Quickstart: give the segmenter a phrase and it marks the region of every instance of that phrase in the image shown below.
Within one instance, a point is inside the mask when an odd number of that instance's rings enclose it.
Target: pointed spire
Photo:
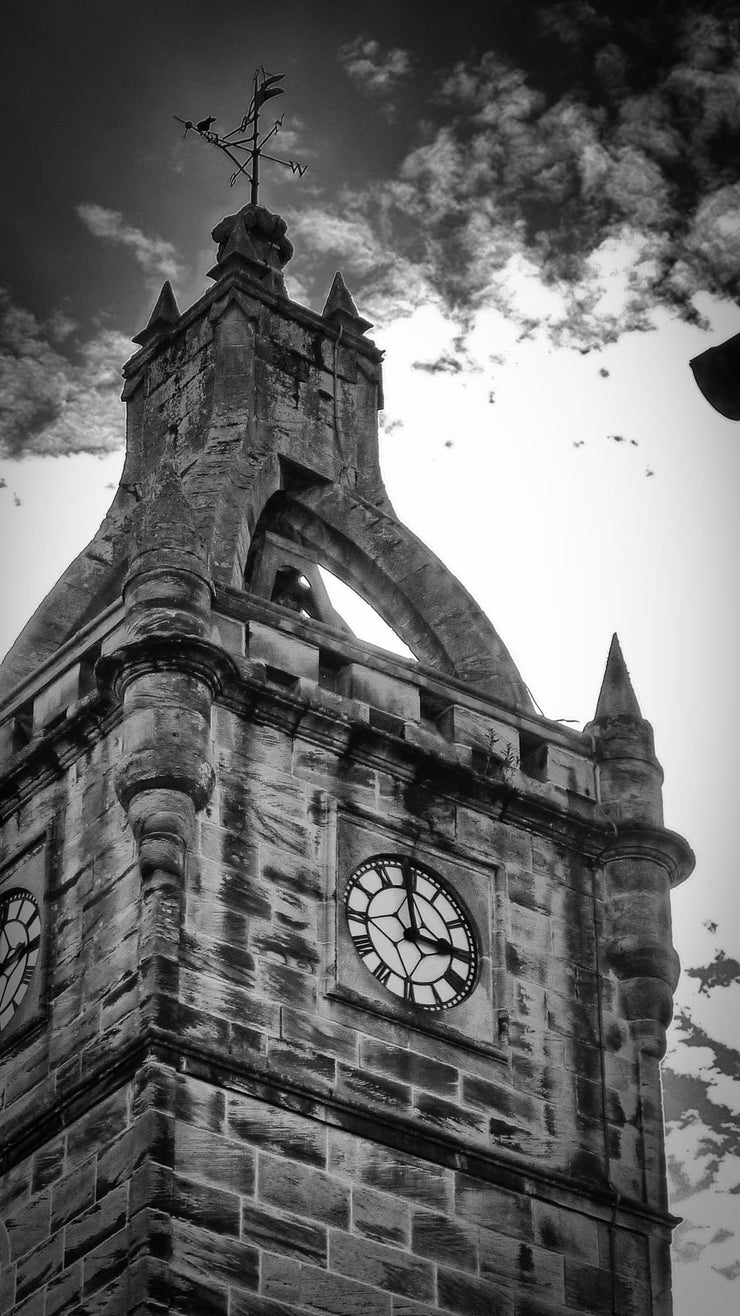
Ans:
[[[180,313],[169,279],[163,285],[156,303],[146,327],[131,340],[143,347],[147,346],[157,338],[169,333],[180,320]]]
[[[341,272],[337,271],[324,307],[322,313],[323,317],[332,321],[356,334],[364,334],[373,324],[361,317]]]
[[[613,634],[594,719],[596,721],[606,718],[617,717],[628,717],[642,721],[642,715],[625,662],[617,634]]]

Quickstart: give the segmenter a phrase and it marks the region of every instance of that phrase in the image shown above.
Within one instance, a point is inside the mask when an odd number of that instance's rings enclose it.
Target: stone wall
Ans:
[[[659,1090],[650,1092],[620,1002],[618,982],[599,956],[606,918],[592,769],[576,735],[555,731],[532,748],[531,719],[509,716],[423,677],[409,664],[389,657],[362,664],[356,643],[333,636],[330,669],[308,623],[299,649],[290,629],[220,617],[214,623],[243,675],[213,710],[214,793],[199,821],[184,883],[181,927],[166,930],[176,954],[143,953],[141,882],[133,841],[112,785],[120,753],[120,727],[106,730],[99,695],[71,704],[41,730],[58,748],[55,773],[45,781],[39,740],[16,758],[17,782],[26,765],[25,804],[7,807],[4,837],[7,853],[47,852],[47,963],[43,998],[25,1030],[0,1053],[4,1169],[0,1241],[0,1313],[160,1310],[188,1312],[402,1312],[612,1313],[643,1313],[668,1311],[668,1226],[662,1213]],[[471,997],[453,1010],[420,1015],[386,992],[361,963],[346,932],[343,887],[358,862],[389,850],[408,854],[446,876],[475,921],[480,940],[481,977]],[[523,767],[506,769],[492,748],[517,747]],[[327,669],[333,690],[316,681]]]
[[[615,1267],[620,1314],[649,1311],[648,1219],[614,1229],[605,1176],[591,868],[582,858],[458,803],[428,799],[383,769],[355,763],[270,726],[254,725],[221,708],[217,714],[217,787],[189,878],[180,973],[181,1041],[191,1058],[171,1100],[180,1114],[175,1141],[175,1265],[191,1276],[214,1274],[224,1313],[229,1289],[252,1288],[286,1308],[240,1298],[239,1311],[416,1312],[611,1312],[611,1267]],[[350,986],[342,977],[341,883],[360,846],[366,854],[407,845],[415,831],[414,855],[453,875],[470,908],[481,907],[475,884],[486,891],[495,931],[505,928],[505,961],[478,987],[487,1007],[461,1024],[454,1015],[419,1017],[386,996],[358,960]],[[607,982],[602,1026],[609,1034],[606,1080],[611,1181],[632,1198],[641,1196],[641,1133],[635,1096],[635,1066],[625,1027],[609,1008],[613,985]],[[343,825],[363,837],[342,842]],[[498,1035],[498,1019],[507,1021],[508,1037]]]
[[[134,1086],[122,1083],[122,1075],[136,1065],[131,1056],[139,1045],[139,875],[132,840],[111,784],[121,739],[114,731],[93,744],[60,775],[49,749],[40,757],[38,744],[29,746],[16,762],[25,759],[38,788],[9,813],[6,790],[0,840],[10,864],[0,871],[0,887],[33,885],[29,859],[44,873],[39,898],[42,909],[43,954],[39,963],[39,998],[23,999],[13,1031],[0,1050],[0,1215],[7,1245],[4,1256],[0,1229],[0,1311],[33,1316],[71,1309],[81,1296],[107,1292],[110,1278],[127,1264],[124,1239],[133,1200],[129,1198],[131,1175],[154,1143],[152,1119],[137,1115]],[[56,726],[59,738],[74,739],[75,715]],[[51,781],[43,783],[42,762]],[[84,720],[86,710],[78,706],[77,717]]]

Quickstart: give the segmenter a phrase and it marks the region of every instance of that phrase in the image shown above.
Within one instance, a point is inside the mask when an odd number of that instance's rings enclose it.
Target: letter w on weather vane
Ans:
[[[255,70],[253,94],[249,107],[238,126],[226,134],[220,135],[211,129],[216,120],[213,115],[196,122],[181,119],[177,115],[172,116],[185,127],[185,137],[191,130],[225,153],[236,166],[230,178],[232,187],[242,175],[249,180],[251,187],[250,200],[252,204],[258,204],[260,175],[260,160],[265,159],[286,167],[301,177],[306,171],[307,165],[291,160],[284,160],[266,153],[263,146],[280,131],[283,120],[282,116],[264,136],[260,137],[259,117],[261,108],[267,100],[284,93],[284,88],[275,84],[282,81],[284,74],[267,75],[263,67]]]

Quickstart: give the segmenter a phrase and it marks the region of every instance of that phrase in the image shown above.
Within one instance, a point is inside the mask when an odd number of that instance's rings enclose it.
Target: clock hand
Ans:
[[[405,932],[404,939],[412,942],[417,945],[422,943],[431,947],[437,953],[443,954],[452,952],[452,947],[451,943],[441,938],[434,938],[417,929],[408,928]]]
[[[407,859],[403,861],[403,875],[406,894],[406,900],[409,914],[410,928],[406,931],[418,932],[418,925],[413,896],[413,882],[410,864]]]
[[[23,956],[26,952],[26,946],[22,947],[18,947],[9,954],[6,959],[0,967],[0,973],[6,974]]]
[[[17,946],[7,957],[0,967],[0,973],[4,974],[8,971],[20,960],[25,956],[31,953],[39,944],[39,939],[37,938],[29,943]]]

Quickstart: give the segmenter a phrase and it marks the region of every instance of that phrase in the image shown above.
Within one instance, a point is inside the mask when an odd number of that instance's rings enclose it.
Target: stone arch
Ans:
[[[222,486],[216,509],[210,508],[211,527],[209,553],[214,582],[241,588],[249,549],[256,526],[265,506],[273,495],[284,489],[286,482],[284,467],[277,455],[271,452],[258,463],[242,451],[234,462]],[[190,497],[190,492],[186,484],[186,496]]]
[[[446,567],[410,530],[387,512],[361,498],[355,491],[326,482],[301,485],[280,479],[274,467],[260,480],[260,495],[268,494],[259,512],[255,485],[246,506],[242,496],[240,519],[217,512],[217,525],[230,528],[232,569],[230,583],[239,585],[247,561],[246,540],[251,540],[259,524],[280,523],[303,547],[310,548],[320,562],[364,597],[426,666],[474,685],[504,704],[530,710],[533,704],[505,646],[475,601]],[[223,568],[226,563],[225,546],[222,542],[219,555]]]

